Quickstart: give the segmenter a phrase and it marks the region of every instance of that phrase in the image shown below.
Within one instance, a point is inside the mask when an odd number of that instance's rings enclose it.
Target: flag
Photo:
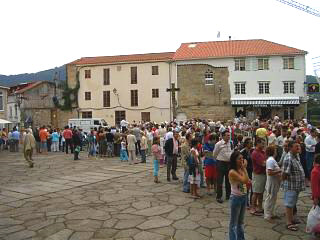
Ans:
[[[220,38],[220,31],[218,31],[217,38]]]

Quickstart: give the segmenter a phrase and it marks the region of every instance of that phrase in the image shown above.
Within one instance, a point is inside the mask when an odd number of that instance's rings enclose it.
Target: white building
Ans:
[[[80,88],[78,94],[78,108],[80,118],[102,118],[106,120],[109,125],[119,124],[121,120],[125,119],[130,122],[149,121],[161,122],[170,120],[170,95],[166,90],[170,87],[171,67],[171,60],[174,53],[156,53],[154,54],[144,54],[117,56],[82,58],[67,65],[68,85],[74,87],[78,78],[80,84]]]
[[[228,67],[229,73],[229,83],[231,94],[230,104],[234,107],[235,114],[243,114],[250,118],[254,118],[258,116],[265,118],[269,118],[277,114],[283,119],[304,117],[306,96],[304,83],[306,78],[305,63],[305,59],[306,51],[301,50],[264,40],[230,40],[228,41],[222,41],[191,43],[183,43],[176,52],[174,58],[175,68],[180,65],[191,64],[207,64],[216,67]],[[203,75],[205,85],[205,72]],[[172,81],[176,81],[174,75]]]

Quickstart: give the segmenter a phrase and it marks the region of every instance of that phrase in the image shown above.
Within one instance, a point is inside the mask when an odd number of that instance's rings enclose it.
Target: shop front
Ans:
[[[235,116],[238,117],[243,116],[249,119],[249,120],[253,120],[257,118],[266,119],[272,119],[276,114],[283,120],[294,119],[301,115],[295,112],[300,111],[299,104],[300,106],[300,102],[299,98],[291,98],[289,99],[231,99],[231,104],[235,111]]]

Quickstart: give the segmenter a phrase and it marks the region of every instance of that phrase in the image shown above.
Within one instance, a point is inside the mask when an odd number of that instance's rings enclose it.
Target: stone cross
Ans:
[[[172,107],[173,119],[173,121],[176,117],[176,102],[175,93],[181,90],[179,89],[181,88],[176,88],[175,85],[175,83],[172,83],[171,86],[171,88],[167,88],[167,90],[165,91],[170,92],[171,96]]]

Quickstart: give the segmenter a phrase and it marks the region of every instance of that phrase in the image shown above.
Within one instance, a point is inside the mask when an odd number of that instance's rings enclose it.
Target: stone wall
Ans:
[[[177,85],[180,89],[178,96],[178,104],[177,113],[185,113],[188,118],[208,118],[217,121],[233,119],[234,115],[234,111],[230,104],[230,89],[228,81],[229,73],[227,67],[215,67],[205,64],[192,64],[188,65],[179,65],[177,69]],[[212,71],[213,73],[214,85],[205,85],[205,73]]]
[[[77,69],[75,65],[71,64],[67,64],[66,67],[67,75],[67,79],[66,79],[68,87],[70,88],[74,88],[76,86],[77,80],[76,82]]]

